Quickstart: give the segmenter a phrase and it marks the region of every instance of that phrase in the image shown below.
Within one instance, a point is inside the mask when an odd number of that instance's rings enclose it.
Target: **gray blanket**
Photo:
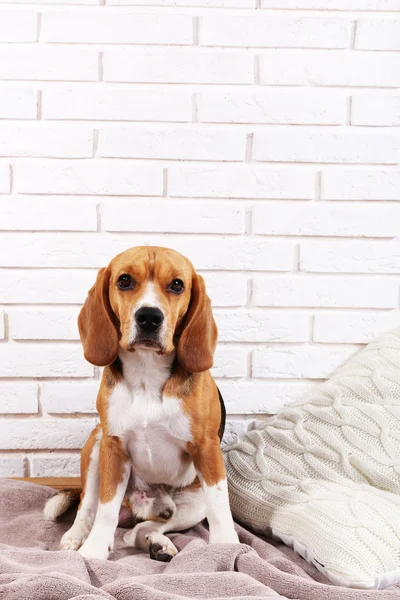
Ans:
[[[162,563],[151,560],[147,554],[125,547],[122,541],[123,529],[117,531],[115,551],[109,560],[84,560],[77,552],[56,552],[59,540],[73,519],[74,514],[68,514],[58,523],[45,522],[42,517],[43,503],[55,492],[48,488],[28,483],[0,479],[0,598],[6,600],[91,600],[95,599],[140,600],[182,600],[194,598],[251,600],[270,598],[286,598],[302,600],[388,600],[400,598],[400,585],[381,591],[358,591],[332,586],[311,566],[285,546],[261,539],[238,526],[241,545],[207,545],[208,532],[205,524],[200,524],[189,531],[171,536],[180,553],[169,563]]]

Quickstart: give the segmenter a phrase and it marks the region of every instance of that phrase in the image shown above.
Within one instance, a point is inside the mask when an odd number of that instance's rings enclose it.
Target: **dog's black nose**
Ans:
[[[151,307],[141,307],[135,314],[136,321],[139,326],[144,332],[151,333],[156,331],[161,325],[164,319],[163,314],[160,309]]]

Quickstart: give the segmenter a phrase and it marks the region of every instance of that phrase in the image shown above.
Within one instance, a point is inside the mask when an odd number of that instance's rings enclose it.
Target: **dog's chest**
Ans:
[[[124,369],[124,381],[115,388],[109,400],[108,425],[112,434],[117,435],[122,439],[131,457],[133,471],[148,483],[164,483],[176,487],[191,483],[195,476],[193,465],[185,453],[187,442],[191,441],[190,423],[188,417],[184,412],[181,401],[177,398],[162,396],[162,388],[170,373],[169,369],[165,369],[158,363],[158,368],[148,373],[146,369],[138,368]]]

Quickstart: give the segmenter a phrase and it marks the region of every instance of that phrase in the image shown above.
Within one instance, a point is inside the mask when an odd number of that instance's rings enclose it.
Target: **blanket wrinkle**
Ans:
[[[182,576],[162,576],[143,576],[137,579],[133,588],[130,581],[123,582],[122,588],[118,583],[118,589],[114,590],[114,586],[107,586],[107,590],[116,593],[117,600],[124,600],[132,597],[132,592],[135,592],[133,597],[137,598],[137,591],[149,592],[153,595],[144,597],[154,600],[160,600],[165,597],[177,599],[188,598],[209,598],[216,599],[227,598],[224,594],[229,579],[230,593],[229,598],[280,598],[276,593],[244,574],[224,572],[218,579],[208,579],[208,573],[197,573],[192,577]],[[179,581],[179,593],[177,593],[177,581]],[[230,585],[234,579],[234,586]]]
[[[133,600],[231,600],[285,600],[390,600],[400,598],[400,585],[381,591],[354,590],[332,586],[316,569],[279,542],[259,537],[237,524],[241,545],[225,544],[208,545],[208,528],[202,523],[187,531],[170,535],[180,552],[169,564],[151,560],[146,553],[125,546],[122,538],[126,530],[117,529],[115,549],[109,561],[85,559],[73,551],[57,552],[60,538],[70,525],[75,515],[71,512],[55,523],[43,521],[42,511],[45,501],[56,492],[48,488],[25,482],[0,479],[0,600]]]
[[[94,590],[89,584],[84,584],[79,580],[62,573],[49,573],[40,576],[40,584],[37,575],[32,575],[16,574],[8,576],[8,581],[0,579],[0,598],[13,598],[13,600],[69,600],[73,598],[76,600],[83,591],[87,592],[87,597],[92,599],[95,593],[95,597],[104,600],[114,600],[114,597],[102,590]]]
[[[282,597],[293,600],[392,600],[400,598],[399,586],[393,586],[384,590],[369,590],[346,588],[338,586],[334,586],[326,579],[324,584],[313,580],[309,580],[290,574],[286,577],[282,577],[282,572],[277,569],[266,567],[264,561],[259,557],[253,562],[248,562],[246,555],[242,555],[240,562],[240,567],[241,571],[247,573],[253,578],[275,589]]]

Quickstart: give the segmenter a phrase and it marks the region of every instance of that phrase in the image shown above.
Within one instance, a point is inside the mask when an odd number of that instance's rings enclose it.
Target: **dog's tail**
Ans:
[[[64,513],[70,508],[78,505],[80,500],[80,490],[64,490],[53,496],[46,502],[43,512],[45,520],[49,520],[53,521],[55,520]]]

